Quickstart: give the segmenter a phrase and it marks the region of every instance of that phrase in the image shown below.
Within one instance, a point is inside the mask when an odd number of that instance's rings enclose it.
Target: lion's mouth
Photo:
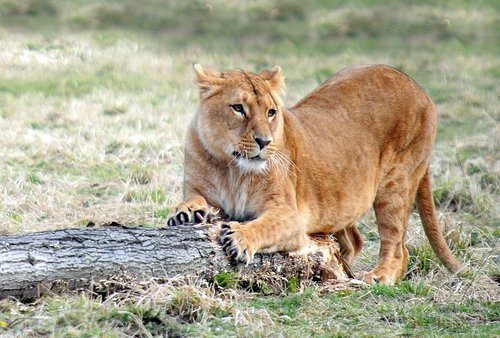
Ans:
[[[249,157],[247,153],[234,151],[232,154],[234,156],[235,164],[239,169],[242,174],[254,173],[261,174],[265,173],[268,166],[268,163],[266,159],[261,157],[260,154],[256,156]]]
[[[232,155],[236,158],[242,158],[251,161],[257,161],[255,162],[264,161],[266,160],[264,159],[259,155],[252,157],[248,157],[244,154],[236,151],[234,151]]]

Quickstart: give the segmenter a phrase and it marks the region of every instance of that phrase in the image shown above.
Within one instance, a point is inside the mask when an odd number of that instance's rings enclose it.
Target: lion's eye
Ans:
[[[269,109],[268,112],[268,114],[267,114],[269,118],[271,118],[275,116],[276,114],[276,109]]]
[[[245,116],[245,111],[243,105],[239,104],[233,104],[229,106],[234,110],[234,111],[239,113]]]

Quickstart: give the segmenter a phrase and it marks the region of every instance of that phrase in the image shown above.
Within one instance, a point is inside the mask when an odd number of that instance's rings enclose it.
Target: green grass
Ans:
[[[396,1],[338,0],[177,1],[114,1],[0,0],[0,131],[0,234],[100,224],[112,221],[162,227],[172,205],[181,198],[184,135],[193,112],[197,110],[197,93],[193,81],[193,63],[217,69],[245,68],[254,71],[280,64],[288,87],[285,103],[292,105],[335,72],[353,64],[387,63],[408,73],[434,98],[439,114],[438,136],[432,161],[434,196],[447,239],[456,255],[471,269],[462,279],[446,274],[427,243],[418,216],[411,216],[407,241],[410,252],[409,271],[405,279],[394,287],[382,286],[338,290],[290,279],[279,295],[263,281],[245,288],[232,273],[219,274],[211,285],[181,281],[139,288],[138,295],[118,295],[104,301],[89,295],[66,295],[46,297],[35,304],[21,304],[11,300],[0,301],[0,335],[108,337],[164,335],[177,336],[343,336],[455,336],[487,337],[499,335],[499,287],[486,276],[499,276],[498,240],[500,236],[500,189],[498,124],[500,120],[500,43],[500,6],[496,0]],[[364,251],[354,264],[354,271],[369,269],[377,262],[378,236],[373,213],[368,213],[359,226],[366,240]]]
[[[21,304],[5,300],[0,303],[0,325],[14,333],[29,329],[38,334],[93,336],[97,334],[107,336],[160,334],[205,336],[222,335],[268,335],[278,331],[286,336],[333,336],[337,337],[358,336],[378,337],[407,335],[414,336],[452,336],[466,333],[473,336],[491,336],[496,334],[500,328],[498,302],[468,300],[462,303],[439,304],[433,301],[433,293],[420,282],[403,282],[394,286],[384,286],[376,285],[368,288],[320,295],[321,288],[311,287],[300,293],[290,293],[283,296],[236,295],[220,293],[220,298],[210,298],[218,295],[211,291],[196,291],[191,287],[170,288],[167,292],[160,288],[159,299],[149,298],[153,294],[143,294],[140,303],[131,298],[122,299],[119,303],[90,299],[84,296],[68,297],[62,296],[43,299],[42,305],[35,308],[27,308]]]
[[[53,74],[54,78],[17,78],[0,78],[0,91],[17,96],[30,93],[46,95],[47,96],[79,96],[90,93],[94,89],[99,87],[112,88],[121,91],[133,92],[139,90],[143,90],[148,84],[147,80],[143,80],[139,74],[131,74],[121,75],[116,71],[108,69],[103,69],[89,74],[68,73],[62,74]]]

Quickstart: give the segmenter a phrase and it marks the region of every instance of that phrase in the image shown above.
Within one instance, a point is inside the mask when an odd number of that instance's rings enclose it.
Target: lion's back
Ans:
[[[396,146],[403,146],[411,142],[417,135],[424,134],[432,144],[435,136],[436,114],[432,101],[417,83],[407,75],[391,67],[383,65],[354,66],[343,70],[333,76],[295,105],[291,110],[301,122],[311,135],[319,135],[322,139],[329,138],[370,139],[381,144],[392,143]]]

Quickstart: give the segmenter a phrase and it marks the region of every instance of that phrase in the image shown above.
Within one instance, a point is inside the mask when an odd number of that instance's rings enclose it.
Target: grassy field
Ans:
[[[110,222],[164,226],[169,207],[181,198],[183,142],[187,125],[197,106],[197,91],[193,83],[193,63],[222,70],[238,67],[256,71],[280,64],[289,90],[284,102],[290,106],[335,72],[354,64],[384,63],[400,68],[418,81],[435,100],[439,113],[439,132],[432,162],[434,194],[443,228],[456,255],[471,268],[471,274],[463,278],[449,276],[435,258],[425,238],[418,216],[412,214],[408,239],[411,256],[408,277],[394,287],[376,286],[338,291],[327,285],[294,285],[276,296],[242,290],[232,284],[216,285],[194,280],[174,280],[164,285],[150,284],[126,295],[116,295],[105,300],[87,295],[48,296],[31,305],[9,300],[0,301],[0,336],[66,336],[70,337],[175,336],[449,336],[487,337],[500,335],[499,239],[500,235],[500,6],[497,0],[471,1],[328,1],[324,0],[182,1],[112,1],[0,0],[0,234],[11,234]],[[377,261],[378,237],[372,212],[358,224],[366,239],[365,249],[353,269],[367,269]]]

